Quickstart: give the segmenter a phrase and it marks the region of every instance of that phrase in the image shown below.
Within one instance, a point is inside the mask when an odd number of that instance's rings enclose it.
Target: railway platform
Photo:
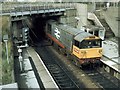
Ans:
[[[39,88],[39,90],[40,90],[41,87],[40,87],[37,79],[35,73],[33,69],[30,61],[28,57],[28,53],[26,53],[26,48],[25,47],[21,48],[22,61],[21,63],[20,56],[18,57],[19,56],[15,56],[15,61],[14,59],[15,63],[14,61],[15,64],[14,68],[15,66],[15,79],[18,84],[18,88],[21,89],[32,89]],[[19,49],[18,49],[19,51],[21,50]]]
[[[118,43],[116,39],[114,38],[111,39],[103,41],[103,56],[101,60],[104,65],[105,70],[111,74],[112,75],[119,79],[120,73],[120,61],[119,63],[120,57],[118,53]]]
[[[42,82],[45,89],[50,88],[54,88],[59,90],[59,89],[55,81],[54,80],[46,67],[40,57],[32,47],[29,47],[27,50],[27,51],[33,62],[34,63],[37,70],[38,75],[39,73],[39,77],[40,77]]]
[[[115,38],[118,37],[119,37],[118,28],[118,20],[119,22],[118,9],[119,11],[118,7],[111,6],[106,10],[101,9],[100,12],[100,18],[105,20],[108,25],[108,27],[105,27],[106,31],[110,29],[112,30],[112,31],[115,35],[115,37],[113,37],[114,36],[109,37],[104,40],[102,46],[103,44],[103,56],[101,60],[104,65],[105,70],[111,74],[112,75],[118,78],[119,80],[120,72],[120,64],[119,59],[120,61],[120,56],[118,51],[118,47],[119,41],[118,43],[118,38]],[[97,17],[99,17],[98,15]],[[105,24],[104,26],[106,26]]]

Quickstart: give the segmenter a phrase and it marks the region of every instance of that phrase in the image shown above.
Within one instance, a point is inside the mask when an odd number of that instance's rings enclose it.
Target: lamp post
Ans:
[[[19,56],[18,59],[19,57],[20,67],[20,71],[23,72],[24,70],[23,61],[22,52],[22,48],[21,50],[19,46],[18,49]]]
[[[8,51],[8,44],[7,46],[8,39],[8,35],[4,35],[3,38],[4,43],[5,41],[6,50],[7,60],[8,64],[9,64]]]

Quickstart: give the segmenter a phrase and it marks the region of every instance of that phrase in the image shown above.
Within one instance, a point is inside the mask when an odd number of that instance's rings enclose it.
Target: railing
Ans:
[[[45,10],[48,9],[48,10],[51,9],[62,9],[60,8],[69,9],[74,9],[75,8],[75,4],[71,3],[29,3],[25,4],[27,3],[23,3],[21,4],[1,4],[2,6],[2,13],[6,13],[17,12],[32,11],[44,10],[45,8]]]

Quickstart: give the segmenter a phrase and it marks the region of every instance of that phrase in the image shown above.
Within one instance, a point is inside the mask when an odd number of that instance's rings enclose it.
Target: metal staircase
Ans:
[[[105,19],[99,19],[101,23],[105,29],[106,30],[105,37],[106,38],[116,37],[115,36],[115,35],[110,27],[107,23]]]
[[[95,14],[105,29],[106,30],[105,34],[105,38],[108,38],[115,37],[115,35],[110,27],[107,23],[105,19],[100,17],[96,12]]]

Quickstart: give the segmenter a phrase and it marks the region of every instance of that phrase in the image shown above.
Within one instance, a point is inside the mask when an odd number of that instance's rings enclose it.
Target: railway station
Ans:
[[[0,90],[12,89],[19,90],[23,89],[32,90],[36,89],[38,90],[57,89],[55,90],[68,89],[115,89],[119,90],[120,76],[120,29],[119,25],[120,17],[119,13],[120,9],[120,0],[73,0],[26,0],[1,0],[0,3],[0,65]]]

